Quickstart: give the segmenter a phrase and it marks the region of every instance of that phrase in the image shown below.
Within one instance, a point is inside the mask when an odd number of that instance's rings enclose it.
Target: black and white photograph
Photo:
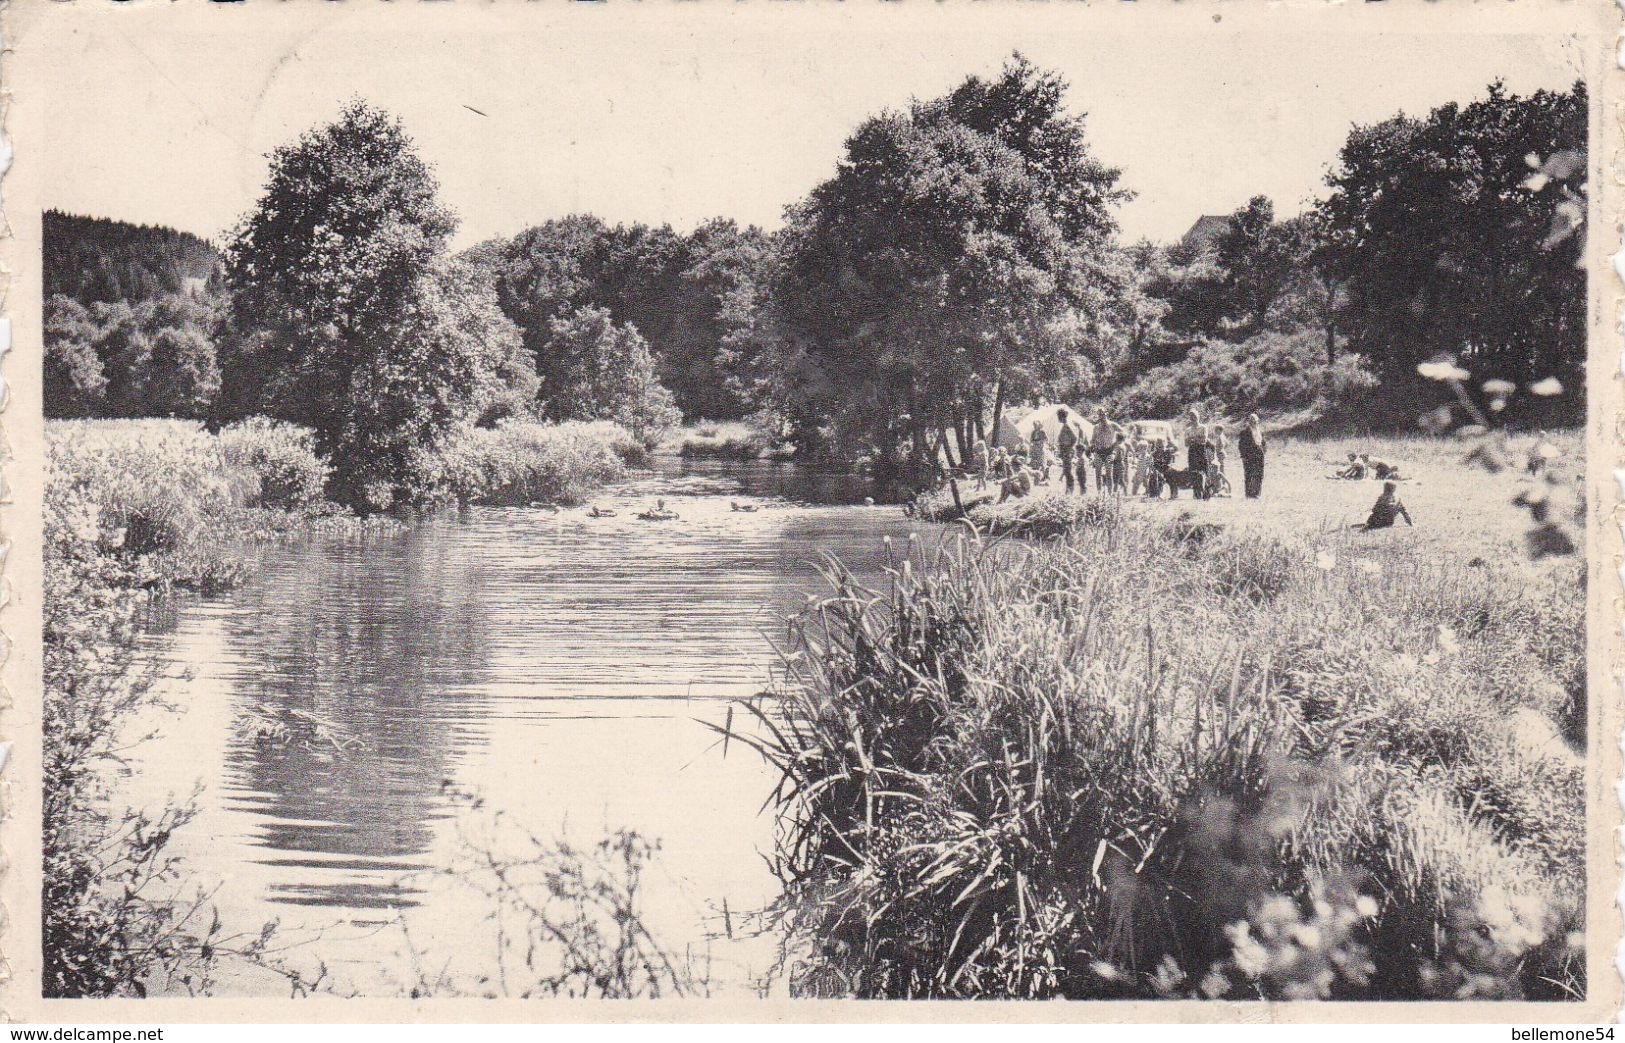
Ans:
[[[1410,1003],[1410,1019],[1601,1023],[1619,1007],[1617,609],[1618,221],[1598,193],[1617,182],[1613,5],[1402,6],[743,4],[124,4],[79,0],[7,10],[9,288],[6,664],[6,999],[23,1021],[116,1017],[216,1021],[364,1008],[374,1020],[435,1020],[414,1005],[454,1000],[464,1021],[592,999],[587,1017],[613,1021],[681,1002],[688,1018],[801,1019],[858,1000],[1054,1001],[1035,1017],[1242,1020],[1266,1003],[1308,1022]]]

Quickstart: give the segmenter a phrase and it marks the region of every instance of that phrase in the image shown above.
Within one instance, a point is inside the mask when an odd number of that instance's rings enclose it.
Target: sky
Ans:
[[[418,22],[360,17],[243,21],[225,4],[180,26],[152,18],[96,17],[42,40],[52,79],[44,205],[79,213],[170,225],[218,240],[257,199],[272,148],[333,117],[348,97],[360,96],[399,115],[440,181],[443,200],[462,217],[455,245],[464,246],[576,211],[685,229],[716,215],[776,228],[784,209],[833,172],[847,134],[866,116],[944,93],[970,73],[990,75],[1014,49],[1065,76],[1097,157],[1117,167],[1136,198],[1117,215],[1126,238],[1176,239],[1202,214],[1226,214],[1259,193],[1273,198],[1282,217],[1311,202],[1351,125],[1474,99],[1498,76],[1517,92],[1572,84],[1582,59],[1561,36],[1354,33],[1343,36],[1245,33],[1193,19],[1177,32],[1129,34],[1121,25],[1006,4],[998,17],[903,18],[877,6],[806,9],[709,7],[693,17],[656,16],[631,6],[575,3],[522,22],[471,17]]]

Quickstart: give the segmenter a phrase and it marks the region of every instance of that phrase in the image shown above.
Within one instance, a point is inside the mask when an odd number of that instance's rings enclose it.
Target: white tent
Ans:
[[[1016,445],[1028,446],[1035,426],[1042,426],[1045,431],[1049,452],[1055,453],[1061,425],[1058,413],[1064,408],[1068,414],[1067,422],[1078,435],[1081,444],[1086,444],[1093,434],[1093,426],[1077,408],[1061,404],[1045,403],[1021,415],[1019,419],[1014,419],[1008,411],[1001,416],[998,430],[994,433],[993,446],[1010,448]]]

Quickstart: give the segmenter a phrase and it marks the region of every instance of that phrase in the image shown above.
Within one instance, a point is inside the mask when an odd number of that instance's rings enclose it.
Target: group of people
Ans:
[[[997,482],[1000,502],[1027,495],[1051,481],[1052,465],[1057,465],[1067,494],[1088,491],[1087,475],[1092,470],[1097,491],[1158,497],[1168,488],[1174,496],[1188,488],[1198,499],[1234,495],[1226,471],[1233,442],[1222,423],[1204,421],[1200,406],[1191,406],[1183,420],[1185,468],[1177,468],[1178,451],[1170,424],[1152,423],[1121,424],[1097,409],[1088,438],[1066,408],[1057,408],[1058,431],[1052,453],[1050,434],[1041,420],[1034,422],[1025,444],[1001,445],[990,449],[981,437],[973,443],[971,465],[980,489]],[[1347,465],[1327,477],[1342,479],[1376,478],[1385,484],[1362,529],[1390,528],[1400,519],[1413,525],[1409,511],[1398,498],[1399,467],[1365,453],[1349,453]],[[1250,414],[1234,439],[1234,448],[1241,461],[1244,496],[1252,500],[1262,496],[1267,443],[1258,415]]]
[[[1188,411],[1185,433],[1186,469],[1175,468],[1178,451],[1171,434],[1152,434],[1116,421],[1097,409],[1088,439],[1064,407],[1057,410],[1058,429],[1053,456],[1066,492],[1088,492],[1088,472],[1093,471],[1095,489],[1129,495],[1161,496],[1166,487],[1190,488],[1198,498],[1233,495],[1226,468],[1231,443],[1223,425],[1204,423],[1198,406]],[[979,489],[998,482],[1000,501],[1025,495],[1051,480],[1051,438],[1043,422],[1035,422],[1026,443],[991,448],[979,437],[972,447],[972,467]],[[1257,414],[1249,416],[1235,443],[1243,466],[1245,496],[1254,498],[1261,496],[1266,442]]]
[[[1398,481],[1403,479],[1398,467],[1385,461],[1373,458],[1370,454],[1349,452],[1346,464],[1327,477],[1340,480],[1361,480],[1372,478],[1384,481]]]

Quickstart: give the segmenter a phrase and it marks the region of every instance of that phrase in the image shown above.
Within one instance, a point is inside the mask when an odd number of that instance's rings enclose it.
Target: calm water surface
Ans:
[[[254,581],[226,599],[189,603],[154,641],[168,668],[164,690],[178,710],[158,721],[162,737],[145,747],[124,788],[133,803],[202,787],[200,815],[178,841],[192,871],[213,885],[226,922],[249,927],[279,919],[294,965],[324,961],[339,985],[369,993],[398,991],[427,960],[470,979],[486,974],[495,955],[486,904],[443,869],[469,834],[511,838],[524,831],[586,843],[625,826],[663,845],[647,884],[650,921],[676,947],[709,954],[716,990],[748,988],[769,973],[777,946],[749,929],[748,915],[777,894],[764,857],[772,849],[772,818],[761,810],[776,778],[757,756],[734,742],[725,754],[706,722],[724,723],[731,700],[760,691],[772,678],[781,619],[823,588],[813,564],[831,552],[877,580],[885,561],[883,538],[917,530],[895,507],[861,507],[862,488],[771,464],[683,464],[674,460],[606,491],[595,500],[619,515],[595,520],[583,510],[479,509],[444,515],[382,538],[321,539],[268,552]],[[260,743],[237,727],[245,712],[312,712],[359,741],[351,746]],[[654,524],[632,517],[659,495],[682,519]],[[247,975],[231,987],[250,992],[280,987]]]

